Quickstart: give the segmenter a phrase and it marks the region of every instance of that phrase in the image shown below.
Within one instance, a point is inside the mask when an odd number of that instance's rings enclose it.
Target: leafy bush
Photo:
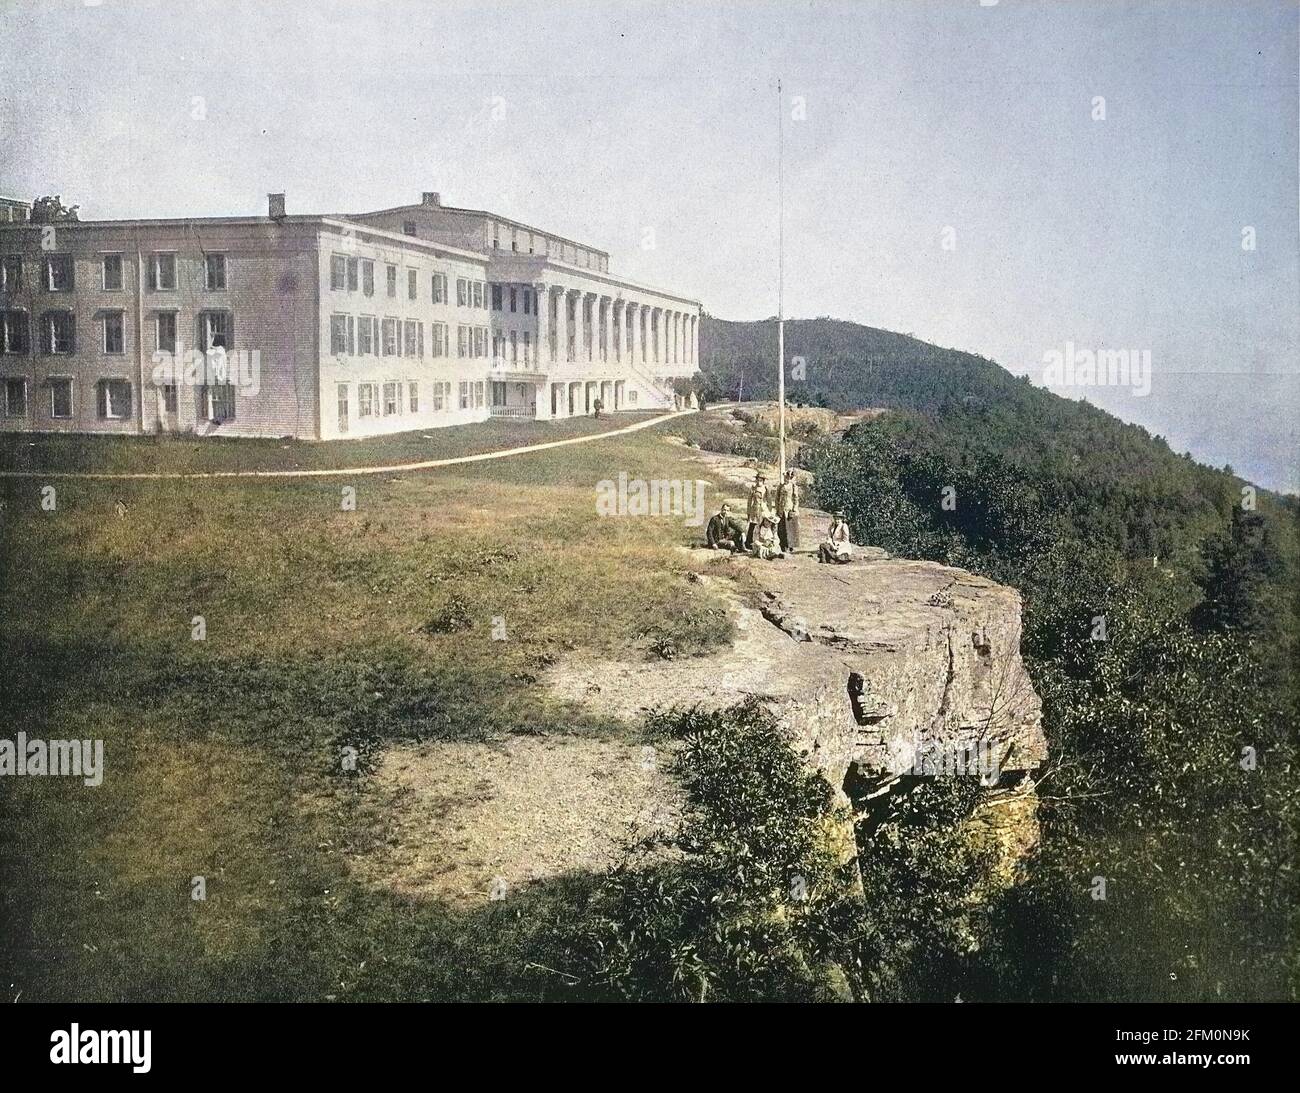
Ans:
[[[851,863],[840,862],[827,835],[834,803],[831,788],[793,753],[768,712],[753,702],[722,712],[694,710],[652,714],[648,733],[681,741],[675,768],[686,793],[687,811],[679,831],[662,843],[639,846],[592,894],[577,923],[560,940],[565,969],[580,982],[579,993],[587,997],[651,1000],[707,1000],[814,999],[827,991],[829,961],[844,950],[839,940],[856,912]]]

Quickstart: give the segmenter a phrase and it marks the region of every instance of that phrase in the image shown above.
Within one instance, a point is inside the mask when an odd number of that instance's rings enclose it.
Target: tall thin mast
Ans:
[[[783,155],[783,118],[784,110],[781,81],[778,76],[778,358],[779,440],[780,482],[784,482],[786,467],[785,421],[784,320],[783,299],[784,250]]]

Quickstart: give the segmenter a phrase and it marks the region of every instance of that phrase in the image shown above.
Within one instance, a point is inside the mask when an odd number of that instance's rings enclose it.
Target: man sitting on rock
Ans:
[[[724,502],[719,512],[710,519],[706,531],[707,545],[709,549],[728,549],[735,553],[744,553],[745,527],[731,516],[731,506]]]
[[[769,515],[763,517],[754,538],[753,551],[754,556],[762,560],[769,560],[786,557],[777,538],[776,523],[775,518]]]
[[[819,561],[823,563],[848,563],[852,557],[852,550],[847,522],[843,511],[835,511],[826,539],[819,546]]]

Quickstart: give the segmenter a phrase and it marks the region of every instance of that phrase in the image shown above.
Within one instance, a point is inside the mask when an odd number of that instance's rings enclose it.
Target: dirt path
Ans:
[[[600,433],[470,455],[395,464],[322,469],[216,471],[212,472],[119,472],[23,471],[0,471],[0,478],[139,480],[191,480],[237,478],[299,478],[392,473],[431,469],[498,459],[576,444],[585,443],[631,433],[699,411],[681,410],[612,430]]]

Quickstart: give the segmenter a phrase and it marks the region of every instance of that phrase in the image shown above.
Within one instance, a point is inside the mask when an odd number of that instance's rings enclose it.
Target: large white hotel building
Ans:
[[[697,373],[700,305],[693,299],[612,276],[606,252],[488,212],[446,206],[429,191],[418,204],[359,214],[286,215],[284,194],[272,194],[267,217],[31,223],[15,206],[0,219],[0,430],[132,433],[187,431],[213,435],[334,439],[430,428],[507,416],[548,419],[593,413],[598,398],[606,412],[672,406],[672,380]]]

